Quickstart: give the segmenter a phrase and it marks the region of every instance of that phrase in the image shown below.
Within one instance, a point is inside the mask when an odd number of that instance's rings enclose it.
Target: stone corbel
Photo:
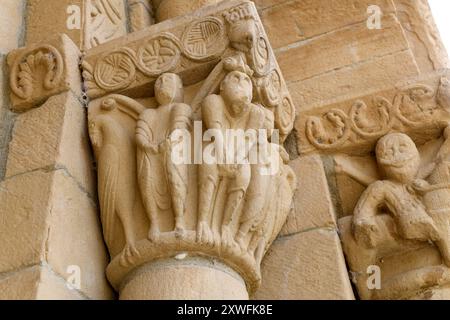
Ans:
[[[79,71],[78,73],[81,54],[77,47],[65,34],[56,37],[48,42],[14,50],[8,54],[7,60],[10,72],[10,76],[9,80],[11,92],[10,96],[13,110],[21,112],[43,103],[50,97],[63,92],[70,90],[77,96],[81,96],[81,79]]]
[[[450,232],[449,228],[450,208],[449,202],[450,178],[448,171],[450,108],[450,73],[448,69],[442,69],[363,96],[325,103],[320,108],[300,112],[295,125],[300,154],[325,154],[334,160],[333,175],[335,175],[339,206],[342,211],[338,224],[343,248],[353,281],[362,299],[447,299],[450,286]]]

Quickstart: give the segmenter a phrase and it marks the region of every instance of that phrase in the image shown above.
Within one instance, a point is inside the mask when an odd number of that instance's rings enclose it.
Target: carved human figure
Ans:
[[[429,172],[425,175],[424,179],[415,180],[414,187],[423,197],[424,203],[429,214],[435,222],[440,237],[436,243],[439,248],[444,261],[450,268],[450,138],[450,126],[447,126],[443,133],[444,141],[435,159],[428,167]]]
[[[399,234],[405,239],[427,241],[439,241],[439,236],[435,222],[428,214],[419,194],[414,187],[420,163],[420,155],[414,143],[407,135],[400,133],[393,133],[385,136],[379,140],[376,149],[376,154],[378,165],[385,175],[387,180],[376,181],[368,187],[359,200],[354,212],[353,222],[356,241],[365,243],[372,247],[376,247],[380,232],[375,218],[381,208],[388,211],[393,217],[396,223]]]
[[[227,193],[221,231],[222,243],[226,246],[232,245],[234,241],[234,235],[230,227],[233,222],[238,220],[239,208],[243,200],[251,179],[251,168],[249,163],[245,161],[248,157],[249,147],[243,156],[240,163],[226,164],[204,164],[200,166],[199,172],[200,176],[199,209],[199,218],[197,230],[197,240],[209,244],[214,243],[214,237],[210,225],[215,196],[220,180],[228,179]],[[258,129],[263,127],[265,115],[261,109],[252,103],[252,81],[248,75],[240,71],[230,71],[221,83],[219,95],[212,94],[205,98],[202,105],[202,117],[206,129],[214,129],[222,134],[218,135],[225,138],[227,130],[239,130]],[[224,159],[237,159],[227,147],[227,143],[222,143]]]
[[[132,225],[133,214],[137,188],[136,187],[136,169],[134,156],[135,152],[134,138],[113,116],[117,106],[114,99],[106,99],[102,104],[100,113],[89,121],[89,131],[90,137],[97,160],[98,182],[98,190],[101,212],[101,219],[103,227],[104,238],[109,248],[113,248],[113,243],[116,236],[115,226],[117,217],[119,218],[124,232],[126,243],[125,247],[122,252],[121,263],[124,264],[129,263],[132,256],[140,254],[135,247],[135,232]]]
[[[275,157],[279,156],[279,148],[275,148],[275,144],[271,144],[268,140],[274,128],[274,117],[273,112],[260,106],[258,106],[265,115],[264,125],[259,130],[264,130],[266,138],[261,135],[261,131],[259,131],[260,136],[250,152],[253,155],[259,155],[257,161],[251,164],[251,177],[245,200],[244,207],[239,222],[239,228],[236,237],[236,241],[244,251],[246,244],[245,239],[249,232],[253,232],[258,235],[254,239],[253,243],[250,243],[248,250],[252,251],[256,248],[256,244],[262,236],[262,226],[265,216],[264,211],[266,204],[266,200],[272,196],[268,192],[270,189],[271,183],[275,183],[274,177],[277,172],[270,173],[271,166],[274,159],[271,157],[271,153],[276,153]]]
[[[175,230],[181,234],[185,228],[184,218],[186,207],[188,176],[187,164],[175,164],[170,157],[175,142],[171,142],[170,136],[175,129],[186,130],[190,128],[192,119],[192,112],[191,107],[183,103],[183,86],[181,78],[177,74],[165,73],[158,78],[155,84],[155,95],[159,108],[145,110],[139,117],[136,128],[137,154],[137,165],[138,181],[145,209],[150,222],[150,227],[148,238],[154,242],[158,239],[160,232],[158,221],[160,214],[172,208],[175,218]]]

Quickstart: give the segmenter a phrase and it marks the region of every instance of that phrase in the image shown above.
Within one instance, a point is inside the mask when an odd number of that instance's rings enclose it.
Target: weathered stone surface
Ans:
[[[93,160],[89,146],[86,116],[86,110],[72,92],[68,92],[53,96],[46,101],[42,106],[20,115],[16,119],[11,141],[9,145],[9,149],[6,178],[42,168],[65,168],[91,196],[95,196],[95,174],[93,168]]]
[[[278,299],[282,300],[297,299],[323,299],[350,300],[354,298],[341,247],[339,238],[336,231],[327,229],[317,229],[290,236],[278,238],[274,243],[263,261],[262,269],[263,279],[261,287],[255,294],[254,299]]]
[[[3,0],[1,4],[0,17],[0,30],[4,30],[0,35],[0,54],[4,54],[9,52],[11,50],[17,48],[19,43],[21,42],[21,38],[23,33],[23,15],[25,11],[25,6],[23,0]]]
[[[327,179],[325,173],[322,161],[320,156],[307,156],[298,158],[289,164],[299,179],[297,179],[297,190],[294,196],[294,208],[288,216],[286,223],[281,231],[280,235],[287,235],[314,228],[323,227],[327,227],[336,228],[336,222],[335,215],[328,187]]]
[[[35,299],[39,284],[40,272],[40,266],[34,266],[29,268],[25,268],[20,270],[7,273],[0,273],[0,300],[30,300]]]
[[[365,186],[360,182],[349,176],[342,171],[343,166],[348,163],[348,159],[338,155],[334,157],[335,164],[335,168],[336,185],[342,211],[342,216],[346,216],[353,215],[353,211],[362,193],[365,189]],[[365,175],[377,177],[378,175],[376,165],[376,161],[370,155],[365,157],[351,157],[351,163],[352,167],[365,173]]]
[[[382,9],[384,16],[393,13],[395,9],[391,0],[366,0],[356,1],[346,0],[340,1],[318,0],[314,1],[306,0],[282,1],[281,3],[268,0],[259,5],[266,6],[270,6],[265,9],[260,10],[262,20],[270,40],[274,49],[286,46],[293,43],[320,35],[360,22],[364,22],[368,19],[367,8],[371,5],[377,5]],[[274,5],[270,7],[273,2]]]
[[[422,73],[449,67],[449,61],[447,53],[440,37],[439,32],[432,16],[427,0],[394,0],[397,12],[396,13],[403,27],[413,53],[417,61],[419,67]]]
[[[398,82],[407,78],[418,75],[419,71],[416,63],[410,51],[409,50],[382,57],[372,59],[363,63],[352,66],[348,66],[338,70],[329,72],[303,81],[293,82],[288,83],[288,87],[298,111],[298,112],[313,109],[326,104],[331,100],[342,99],[343,96],[356,95],[369,91],[384,88],[390,85],[394,86]]]
[[[1,240],[3,244],[0,259],[0,272],[8,272],[26,266],[48,262],[60,276],[68,276],[67,267],[74,265],[79,266],[81,270],[81,291],[93,298],[106,299],[111,297],[111,292],[104,275],[104,269],[107,263],[107,256],[101,236],[96,207],[87,194],[82,191],[77,183],[62,170],[47,172],[40,170],[29,173],[23,174],[6,180],[1,184],[0,201],[3,205],[0,210],[3,221],[2,225]]]
[[[7,60],[10,72],[10,84],[12,109],[16,111],[25,111],[44,102],[47,98],[65,91],[71,90],[77,97],[81,97],[81,76],[79,70],[79,64],[81,53],[72,41],[66,35],[62,34],[44,43],[15,50],[8,54]]]
[[[49,206],[49,197],[52,191],[52,173],[46,173],[39,171],[19,176],[6,180],[1,183],[0,196],[0,203],[2,203],[0,209],[2,220],[0,238],[2,244],[0,254],[0,272],[11,271],[15,269],[30,265],[39,264],[44,257],[45,247],[45,242],[47,237]]]
[[[258,9],[262,9],[276,5],[280,5],[290,0],[255,0],[254,2],[256,5]]]
[[[120,299],[125,300],[166,300],[170,299],[189,300],[248,300],[248,295],[245,283],[239,275],[229,268],[216,261],[209,261],[205,259],[199,259],[195,260],[189,259],[178,261],[174,259],[170,261],[166,260],[148,264],[134,271],[133,276],[129,278],[128,282],[124,283],[120,292]]]
[[[26,45],[30,46],[34,44],[47,42],[51,39],[58,33],[64,33],[73,41],[78,48],[81,48],[82,34],[82,26],[83,4],[84,0],[61,0],[57,1],[39,0],[30,0],[27,2],[26,15]]]
[[[131,30],[134,32],[145,28],[155,23],[154,18],[153,6],[149,0],[130,0],[128,4],[129,6],[129,10]]]
[[[79,300],[86,299],[85,297],[75,290],[69,288],[64,280],[49,270],[47,266],[35,266],[4,274],[0,274],[0,300]]]
[[[358,64],[377,58],[409,49],[408,41],[406,39],[402,27],[394,14],[386,16],[383,20],[383,28],[378,30],[376,29],[372,30],[368,29],[365,22],[353,24],[345,28],[339,29],[297,44],[276,50],[276,55],[286,80],[290,82],[308,79],[331,71]],[[307,63],[299,63],[299,61],[307,61]]]
[[[102,239],[101,227],[98,215],[98,210],[90,196],[83,192],[74,180],[61,171],[54,175],[52,200],[50,209],[48,237],[46,241],[46,259],[56,273],[67,279],[70,275],[67,270],[71,265],[80,267],[81,277],[80,290],[90,297],[96,299],[112,299],[112,291],[106,279],[105,270],[109,261],[109,257]]]
[[[47,42],[56,34],[63,33],[70,37],[75,44],[80,49],[88,49],[118,37],[126,35],[126,26],[127,22],[126,18],[124,1],[120,0],[60,0],[56,1],[40,0],[28,0],[26,24],[27,29],[26,38],[27,45]]]
[[[265,252],[281,230],[290,210],[296,183],[296,176],[288,165],[289,156],[280,143],[291,133],[295,110],[254,6],[250,1],[224,1],[224,2],[178,17],[93,49],[83,59],[84,77],[89,98],[98,98],[89,103],[89,133],[98,165],[98,188],[104,237],[112,258],[107,270],[107,276],[114,288],[119,290],[124,279],[132,277],[137,296],[155,281],[152,274],[141,278],[132,273],[141,266],[160,259],[169,259],[180,252],[222,261],[242,276],[250,295],[260,283],[260,264]],[[214,147],[214,142],[185,141],[189,146],[180,142],[175,136],[181,132],[193,134],[214,132],[224,137],[223,155],[227,158],[210,161],[206,150],[201,161],[175,160],[181,146],[195,151],[202,145],[206,148]],[[251,148],[236,150],[235,142],[228,136],[229,132],[261,133],[267,136],[251,141]],[[158,14],[167,9],[165,16],[178,15],[186,1],[166,0],[158,6]],[[191,1],[186,11],[214,0],[210,1]],[[269,140],[273,128],[278,129],[281,141]],[[166,297],[183,299],[187,296],[180,290]],[[184,86],[190,87],[191,102],[184,98]],[[219,297],[214,291],[202,293],[202,297]],[[261,160],[262,155],[250,151],[267,151],[268,158]],[[200,129],[193,119],[201,119],[203,124]],[[205,281],[197,276],[200,288]],[[122,298],[134,295],[127,291]],[[226,291],[223,297],[231,297]]]
[[[76,300],[97,299],[101,299],[106,297],[104,296],[88,296],[89,293],[84,293],[70,287],[66,281],[59,275],[55,273],[47,267],[40,267],[40,274],[39,285],[37,290],[35,300]]]
[[[205,6],[218,4],[222,0],[192,0],[188,1],[182,0],[156,0],[158,1],[153,1],[156,8],[156,16],[158,23],[169,19],[187,14],[197,10]]]

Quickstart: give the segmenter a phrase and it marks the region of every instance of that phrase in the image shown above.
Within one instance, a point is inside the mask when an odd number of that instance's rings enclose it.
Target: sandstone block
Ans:
[[[69,288],[64,280],[53,273],[46,266],[34,266],[6,274],[0,275],[0,300],[77,300],[85,299],[85,297],[75,290]]]
[[[440,37],[439,31],[435,23],[429,6],[428,1],[418,0],[393,0],[397,10],[397,15],[402,25],[412,51],[417,61],[419,67],[422,73],[430,72],[442,68],[449,67],[449,62],[448,55]]]
[[[76,96],[81,97],[81,76],[79,70],[79,66],[80,52],[74,43],[67,36],[63,34],[52,39],[47,42],[15,50],[8,54],[7,60],[10,72],[10,84],[12,109],[16,111],[25,111],[33,106],[37,106],[50,97],[59,93],[70,90],[74,92]]]
[[[378,5],[385,16],[396,11],[391,0],[370,0],[352,1],[348,0],[342,1],[316,0],[318,1],[300,0],[291,1],[277,2],[274,6],[261,10],[261,18],[272,45],[274,49],[280,48],[299,41],[312,38],[316,36],[360,22],[365,22],[369,16],[366,9],[371,5]],[[263,4],[269,5],[274,1],[268,1]]]
[[[23,25],[22,25],[24,10],[24,1],[20,0],[3,0],[1,5],[0,16],[0,30],[4,30],[0,35],[0,54],[4,54],[18,47],[20,38],[21,37]]]
[[[275,299],[286,300],[303,299],[307,300],[314,299],[353,300],[354,296],[349,279],[339,238],[336,231],[327,229],[317,229],[291,236],[278,238],[274,243],[263,261],[262,268],[262,285],[253,298],[258,299]]]
[[[323,165],[321,157],[316,155],[297,158],[289,164],[297,176],[297,190],[294,196],[294,209],[288,216],[286,223],[281,231],[281,235],[287,235],[313,228],[324,227],[336,228],[336,220]]]
[[[55,33],[64,33],[72,40],[79,49],[88,49],[118,37],[126,35],[126,17],[124,1],[120,0],[108,0],[104,1],[94,0],[60,0],[56,1],[38,0],[29,0],[27,8],[27,25],[26,44],[30,45],[48,41]]]
[[[398,52],[394,54],[372,59],[363,63],[346,67],[311,78],[304,81],[292,82],[288,83],[289,90],[298,109],[298,112],[313,109],[327,104],[332,100],[342,99],[343,96],[349,96],[360,95],[365,92],[384,88],[390,85],[394,85],[401,80],[418,75],[419,70],[410,50]]]
[[[101,236],[101,230],[99,224],[96,207],[88,195],[81,190],[76,182],[62,170],[47,172],[39,170],[7,179],[1,184],[0,199],[2,206],[0,210],[3,220],[0,238],[3,244],[0,253],[0,272],[7,272],[31,265],[37,265],[43,262],[47,263],[62,277],[69,277],[68,271],[70,266],[78,266],[81,272],[81,291],[90,297],[100,299],[107,299],[111,297],[111,291],[107,283],[104,273],[108,259]]]
[[[359,156],[369,155],[374,149],[377,140],[387,133],[397,131],[408,133],[415,142],[421,145],[441,135],[441,131],[445,128],[448,115],[448,110],[450,92],[448,83],[450,76],[448,70],[444,69],[424,76],[414,77],[388,85],[384,88],[361,94],[360,96],[354,97],[349,96],[324,102],[322,107],[310,109],[300,113],[296,120],[297,145],[301,154],[320,151],[324,153],[338,153]],[[362,159],[359,166],[367,166],[368,162]]]
[[[73,93],[69,91],[50,98],[40,107],[19,115],[16,120],[9,149],[6,178],[42,168],[65,168],[90,194],[95,196],[95,174],[93,170],[93,161],[90,150],[86,116],[86,110],[77,99]]]
[[[112,291],[106,279],[105,272],[109,259],[102,237],[98,211],[91,198],[79,188],[75,181],[59,170],[54,176],[49,222],[48,236],[46,242],[46,261],[58,275],[67,280],[72,273],[72,268],[79,268],[81,281],[79,290],[94,299],[112,299]]]
[[[52,190],[52,182],[53,174],[37,171],[28,174],[22,175],[3,181],[0,185],[0,215],[2,219],[0,237],[0,241],[2,245],[0,249],[0,272],[11,271],[25,266],[39,264],[44,258],[48,227],[49,204],[49,200]]]
[[[276,51],[277,58],[286,80],[289,82],[302,80],[317,76],[321,74],[345,67],[350,66],[379,57],[409,49],[409,44],[405,37],[403,30],[395,15],[392,14],[387,16],[383,20],[383,28],[370,30],[364,22],[348,26],[301,43]],[[299,63],[299,61],[308,61],[308,63]]]
[[[82,15],[83,2],[87,2],[82,0],[61,0],[57,1],[35,0],[29,0],[27,4],[26,26],[27,30],[26,35],[26,44],[29,46],[34,44],[46,42],[53,37],[55,33],[64,33],[73,41],[78,48],[81,48],[82,30],[81,32],[82,23],[81,19]]]

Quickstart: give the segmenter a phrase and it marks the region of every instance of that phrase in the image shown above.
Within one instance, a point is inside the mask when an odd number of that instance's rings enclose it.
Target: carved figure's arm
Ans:
[[[137,146],[147,151],[149,151],[153,153],[158,153],[158,145],[155,144],[151,142],[152,133],[150,127],[149,129],[148,123],[143,119],[143,115],[142,113],[137,122],[136,129],[136,140]]]
[[[386,201],[385,186],[384,181],[377,181],[369,186],[363,193],[360,198],[354,210],[354,222],[366,220],[372,218],[377,215],[379,206]]]
[[[171,113],[171,128],[170,132],[171,132],[178,129],[183,130],[188,130],[191,126],[193,114],[191,107],[189,105],[181,103],[178,103],[173,106],[173,109]]]

